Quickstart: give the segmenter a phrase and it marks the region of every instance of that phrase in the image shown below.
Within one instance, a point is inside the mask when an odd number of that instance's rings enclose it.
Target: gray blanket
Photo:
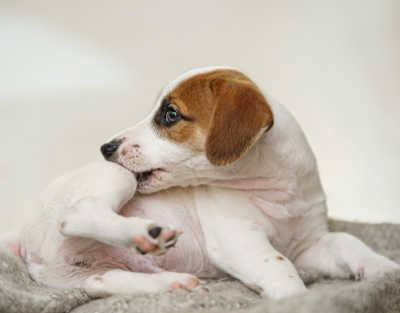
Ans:
[[[90,313],[133,312],[137,313],[166,312],[244,312],[265,313],[269,312],[280,313],[308,312],[333,313],[361,312],[365,313],[400,312],[400,271],[389,273],[369,280],[357,281],[331,280],[321,277],[314,273],[307,273],[300,271],[302,277],[310,289],[308,293],[285,300],[277,301],[263,299],[237,281],[232,280],[210,281],[207,286],[209,293],[199,291],[188,293],[181,291],[156,294],[146,294],[131,296],[115,296],[103,299],[91,299],[81,290],[58,290],[38,285],[31,280],[22,262],[4,251],[0,251],[0,313],[34,313],[38,312],[49,313],[65,312],[80,313]],[[330,225],[331,231],[343,231],[354,234],[363,240],[374,249],[400,263],[400,225],[384,224],[378,225],[331,221]]]

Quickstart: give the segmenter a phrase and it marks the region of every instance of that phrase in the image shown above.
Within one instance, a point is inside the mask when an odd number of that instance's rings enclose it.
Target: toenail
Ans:
[[[61,226],[62,229],[65,228],[66,224],[65,220],[64,222],[62,222],[60,226]]]
[[[152,228],[148,231],[150,235],[150,236],[155,239],[156,238],[159,236],[162,230],[162,228],[158,226]]]

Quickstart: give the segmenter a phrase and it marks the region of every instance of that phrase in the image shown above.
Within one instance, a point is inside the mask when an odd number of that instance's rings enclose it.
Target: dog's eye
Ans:
[[[181,117],[180,112],[175,108],[171,106],[168,106],[166,111],[165,112],[164,120],[166,125],[169,126],[171,126],[179,121]]]

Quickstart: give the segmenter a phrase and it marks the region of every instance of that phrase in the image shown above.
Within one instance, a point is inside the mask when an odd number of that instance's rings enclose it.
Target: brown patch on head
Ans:
[[[156,115],[155,120],[159,134],[175,142],[187,144],[188,146],[197,151],[204,151],[205,143],[205,139],[207,132],[210,117],[212,113],[213,103],[213,96],[209,85],[209,81],[208,77],[210,73],[197,75],[180,83],[177,87],[164,98],[172,106],[176,107],[183,116],[190,120],[183,119],[171,127],[166,127],[157,122],[157,118],[163,118],[158,114],[163,114],[162,105]]]
[[[218,166],[231,164],[245,154],[258,138],[261,129],[270,127],[273,122],[273,115],[267,102],[257,86],[245,75],[235,70],[216,70],[206,73],[196,75],[182,82],[163,99],[163,103],[156,115],[154,121],[159,134],[175,142],[185,144],[197,151],[205,151],[210,162]],[[172,125],[163,125],[162,121],[166,106],[176,108],[180,113],[182,117],[179,122]]]
[[[282,261],[286,260],[281,256],[280,255],[276,257],[278,259],[276,260]]]

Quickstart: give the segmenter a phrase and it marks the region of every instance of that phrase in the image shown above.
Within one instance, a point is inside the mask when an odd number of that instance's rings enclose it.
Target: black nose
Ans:
[[[120,144],[120,142],[116,141],[112,141],[108,143],[102,145],[100,149],[102,153],[105,158],[105,159],[109,159],[114,153],[118,148]]]

